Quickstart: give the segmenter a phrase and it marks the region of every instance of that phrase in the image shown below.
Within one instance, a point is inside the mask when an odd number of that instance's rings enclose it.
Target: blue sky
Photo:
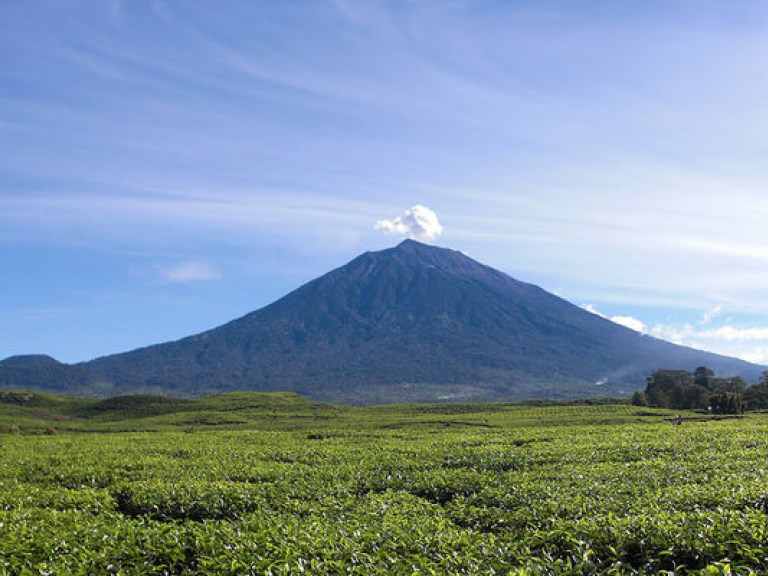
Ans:
[[[7,0],[0,5],[0,356],[44,352],[69,363],[190,335],[257,309],[364,251],[386,248],[401,240],[375,223],[395,219],[417,204],[430,208],[444,227],[435,244],[458,249],[517,278],[538,284],[581,306],[676,342],[768,363],[768,162],[768,6],[761,2],[363,1],[226,2],[113,0]]]

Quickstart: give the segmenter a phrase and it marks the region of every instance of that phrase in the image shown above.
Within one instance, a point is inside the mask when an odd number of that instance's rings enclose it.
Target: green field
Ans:
[[[768,414],[718,419],[690,412],[681,426],[671,424],[672,412],[618,404],[573,406],[467,405],[419,405],[354,408],[314,403],[290,394],[227,393],[194,401],[141,397],[96,401],[37,394],[0,397],[0,574],[229,574],[640,574],[644,573],[743,574],[768,572]]]

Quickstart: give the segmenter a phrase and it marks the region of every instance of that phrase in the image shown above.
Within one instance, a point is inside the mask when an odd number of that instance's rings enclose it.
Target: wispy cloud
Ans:
[[[49,239],[62,238],[65,242],[98,240],[102,245],[107,243],[134,246],[165,244],[171,238],[193,243],[203,237],[212,245],[219,243],[248,245],[260,239],[280,239],[286,242],[316,246],[319,241],[334,241],[341,237],[358,236],[366,232],[366,223],[384,208],[381,204],[363,199],[332,198],[321,193],[297,192],[290,188],[249,188],[230,186],[226,191],[212,192],[204,184],[201,188],[190,187],[183,191],[150,189],[112,190],[107,194],[72,192],[68,194],[30,193],[23,196],[0,196],[0,239],[21,230],[33,237],[44,233]]]
[[[14,312],[15,317],[24,322],[31,322],[46,321],[52,319],[56,319],[64,316],[71,311],[66,308],[61,307],[59,308],[45,308],[25,309]]]
[[[725,324],[712,328],[708,327],[704,328],[688,323],[681,324],[656,324],[651,330],[652,335],[678,344],[740,358],[752,362],[768,364],[768,326],[739,326],[731,324]]]
[[[715,241],[708,239],[693,237],[681,239],[681,243],[692,251],[719,256],[748,260],[764,261],[768,261],[768,247],[764,244],[751,244],[729,241]]]
[[[205,262],[193,261],[188,261],[157,268],[158,272],[165,281],[171,283],[181,283],[203,281],[219,280],[221,276],[218,270]]]
[[[730,342],[738,341],[743,342],[764,341],[768,342],[768,327],[757,327],[741,328],[727,325],[713,329],[704,331],[696,332],[694,336],[701,339],[714,340],[722,340]]]
[[[657,338],[680,345],[735,357],[755,363],[768,364],[768,326],[740,326],[728,323],[713,328],[710,324],[723,314],[723,305],[718,305],[704,312],[698,322],[688,323],[658,323],[649,328],[644,322],[632,316],[622,315],[607,316],[599,311],[592,303],[581,305],[587,311],[644,334],[649,334]]]
[[[704,325],[711,323],[713,319],[719,317],[722,313],[723,309],[723,305],[718,305],[704,312],[701,319],[700,323]]]
[[[691,345],[690,339],[696,332],[691,324],[683,324],[679,325],[673,324],[657,324],[652,327],[650,332],[652,336],[680,345]]]

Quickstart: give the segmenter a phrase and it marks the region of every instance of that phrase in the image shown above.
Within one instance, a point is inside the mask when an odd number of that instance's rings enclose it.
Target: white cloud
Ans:
[[[668,325],[656,324],[651,331],[651,335],[657,338],[665,340],[681,345],[687,345],[692,346],[692,343],[688,339],[695,334],[695,332],[690,324],[678,325]]]
[[[706,311],[702,316],[700,323],[705,325],[710,323],[713,319],[721,315],[723,309],[722,305],[718,305]]]
[[[628,316],[614,316],[609,319],[613,322],[631,329],[641,333],[646,333],[646,327],[644,323],[638,319]]]
[[[742,359],[751,362],[759,364],[768,365],[768,346],[760,346],[743,352],[740,357]]]
[[[615,323],[631,329],[644,334],[647,332],[647,326],[640,320],[630,316],[617,315],[609,317],[596,309],[593,304],[589,303],[589,304],[582,305],[582,308],[596,315],[609,320]]]
[[[666,325],[659,324],[654,326],[650,333],[655,337],[670,341],[677,344],[739,358],[751,362],[763,364],[768,364],[768,327],[742,327],[731,325],[726,325],[705,329],[697,329],[691,324],[676,325],[672,324]]]
[[[160,268],[159,271],[164,280],[168,282],[175,283],[201,281],[216,280],[220,278],[220,273],[208,264],[202,262],[188,261],[174,265]]]
[[[591,313],[599,316],[605,318],[607,318],[607,316],[603,314],[596,309],[592,303],[587,303],[589,304],[584,304],[583,303],[582,308]]]
[[[768,341],[768,328],[764,327],[754,328],[740,328],[732,326],[720,326],[722,327],[706,331],[700,332],[696,335],[701,338],[717,340],[734,341]]]
[[[420,205],[416,205],[402,215],[390,220],[384,219],[378,221],[374,227],[377,230],[381,230],[390,235],[404,235],[412,239],[424,242],[430,242],[434,240],[442,234],[443,230],[436,213],[427,207]]]

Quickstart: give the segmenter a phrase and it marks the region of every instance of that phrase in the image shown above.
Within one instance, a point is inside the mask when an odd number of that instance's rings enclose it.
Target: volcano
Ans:
[[[345,265],[306,284],[272,304],[219,327],[194,336],[70,366],[42,356],[16,356],[0,362],[0,386],[106,396],[141,392],[190,397],[231,390],[294,391],[314,399],[356,404],[414,401],[479,401],[626,395],[644,387],[647,375],[660,368],[692,370],[702,364],[722,375],[740,375],[750,383],[767,368],[740,360],[680,346],[638,333],[591,313],[533,285],[518,280],[455,251],[408,240],[391,249],[364,253]]]

